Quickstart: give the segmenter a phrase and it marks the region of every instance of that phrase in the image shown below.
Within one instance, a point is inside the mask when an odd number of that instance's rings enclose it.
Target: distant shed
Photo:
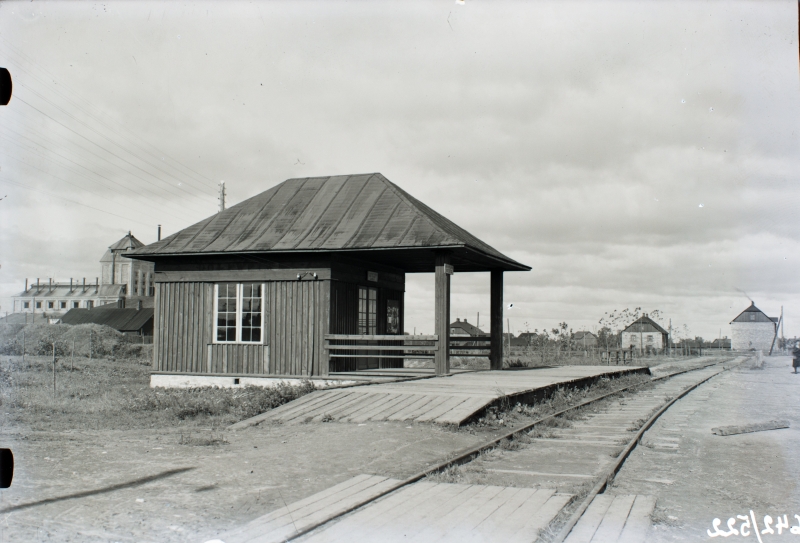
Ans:
[[[502,331],[503,271],[527,271],[531,268],[514,261],[420,202],[378,173],[291,179],[162,240],[127,254],[130,258],[152,261],[155,267],[155,317],[153,386],[228,384],[219,377],[307,378],[326,377],[334,373],[403,365],[402,346],[394,347],[396,356],[374,356],[372,349],[404,333],[405,273],[435,272],[435,336],[438,347],[433,355],[437,374],[449,374],[450,324],[450,276],[455,272],[491,272],[491,367],[502,368]],[[337,355],[328,348],[333,337],[373,342],[352,355]]]
[[[76,308],[70,310],[61,317],[61,322],[68,325],[91,324],[105,325],[128,335],[153,336],[154,308],[148,308],[139,309],[127,308],[102,307],[91,309]]]

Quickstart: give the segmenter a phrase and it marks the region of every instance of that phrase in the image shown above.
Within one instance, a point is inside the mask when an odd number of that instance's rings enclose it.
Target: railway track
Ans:
[[[347,500],[309,517],[313,521],[297,524],[287,505],[291,526],[274,541],[339,541],[333,534],[342,532],[361,519],[371,519],[374,534],[377,512],[395,502],[402,507],[392,509],[392,514],[404,507],[413,510],[413,501],[426,493],[445,492],[456,503],[459,497],[473,496],[465,503],[479,511],[505,511],[515,499],[519,501],[541,499],[543,508],[557,509],[535,526],[528,521],[528,530],[539,534],[539,542],[554,543],[581,541],[573,530],[582,517],[610,483],[650,426],[675,402],[715,376],[746,359],[716,361],[708,365],[661,375],[642,385],[631,385],[582,402],[541,418],[477,446],[463,451],[404,480],[380,479],[362,499]],[[268,537],[255,535],[264,533],[264,521],[260,529],[254,520],[251,527],[221,538],[226,543],[273,541]],[[523,498],[522,489],[549,491],[546,496]],[[470,494],[469,489],[487,493],[486,504],[473,505],[478,498]],[[646,500],[635,502],[631,496],[626,510],[633,511]],[[427,506],[421,501],[417,507],[432,507],[436,501],[427,498]],[[437,507],[441,514],[452,517],[454,512]],[[416,535],[419,541],[425,540],[425,530]],[[499,497],[508,494],[508,503]],[[436,484],[449,488],[435,488]]]

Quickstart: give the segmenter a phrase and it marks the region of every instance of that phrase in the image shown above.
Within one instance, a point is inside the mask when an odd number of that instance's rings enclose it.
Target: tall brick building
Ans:
[[[754,350],[769,351],[776,334],[778,319],[768,316],[751,302],[750,306],[741,313],[730,323],[732,332],[732,350]]]

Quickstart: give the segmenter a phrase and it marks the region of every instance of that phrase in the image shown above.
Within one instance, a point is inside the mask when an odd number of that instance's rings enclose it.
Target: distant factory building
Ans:
[[[72,309],[90,309],[110,304],[122,307],[140,302],[146,307],[153,307],[153,263],[133,260],[126,256],[130,251],[145,246],[129,232],[126,236],[110,246],[101,260],[101,276],[87,282],[85,278],[81,279],[72,279],[68,282],[44,281],[26,282],[24,291],[13,297],[13,313],[45,313],[49,316],[57,317]]]
[[[732,334],[732,350],[754,350],[769,351],[775,338],[778,319],[768,316],[751,302],[751,305],[730,322]]]

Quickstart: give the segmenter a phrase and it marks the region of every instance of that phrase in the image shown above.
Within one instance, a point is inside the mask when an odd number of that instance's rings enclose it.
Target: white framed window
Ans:
[[[73,301],[72,304],[71,308],[79,308],[79,302],[77,301]]]
[[[26,301],[24,303],[24,307],[25,309],[29,309],[30,307],[30,302]]]
[[[89,300],[87,301],[86,302],[86,308],[90,309],[94,307],[94,301],[90,300]]]
[[[264,320],[263,315],[265,286],[261,283],[219,283],[215,285],[214,308],[214,343],[249,343],[262,344],[264,335]]]
[[[60,301],[59,304],[60,309],[66,309],[67,307],[67,302],[65,301]]]
[[[41,309],[42,307],[42,303],[41,301],[37,301],[36,303],[36,307],[37,309]]]

